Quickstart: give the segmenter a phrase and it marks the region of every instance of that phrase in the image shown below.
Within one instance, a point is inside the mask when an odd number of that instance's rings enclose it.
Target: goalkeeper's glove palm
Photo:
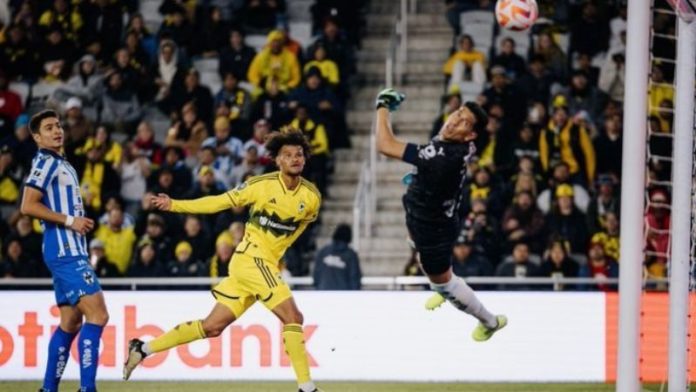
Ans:
[[[395,90],[391,88],[388,88],[381,91],[378,95],[376,101],[376,108],[387,108],[391,112],[396,111],[401,103],[405,100],[406,96],[402,93]]]

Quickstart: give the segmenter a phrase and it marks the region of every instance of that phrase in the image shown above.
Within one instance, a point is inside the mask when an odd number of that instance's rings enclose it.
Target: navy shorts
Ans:
[[[457,225],[455,220],[443,220],[433,221],[418,219],[414,214],[406,213],[406,224],[411,238],[420,257],[420,262],[426,275],[438,275],[447,271],[451,266],[451,258],[453,245],[458,235]]]
[[[56,303],[60,306],[66,305],[75,306],[79,301],[82,296],[94,294],[102,290],[98,278],[89,263],[87,258],[82,256],[75,257],[67,257],[45,262],[52,274]]]

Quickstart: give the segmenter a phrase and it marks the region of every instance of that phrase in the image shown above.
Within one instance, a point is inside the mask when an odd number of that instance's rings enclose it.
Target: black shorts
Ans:
[[[420,261],[424,271],[428,275],[437,275],[446,272],[451,266],[451,262],[452,248],[458,234],[457,222],[453,219],[449,220],[429,220],[419,219],[417,215],[412,213],[407,212],[406,217],[406,224],[411,238],[420,256]]]

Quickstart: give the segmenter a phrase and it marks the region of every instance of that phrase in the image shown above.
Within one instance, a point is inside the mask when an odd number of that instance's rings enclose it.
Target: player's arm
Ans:
[[[252,192],[246,182],[242,183],[239,187],[215,196],[210,196],[189,200],[177,200],[171,199],[167,194],[160,194],[153,196],[151,200],[153,205],[160,210],[178,213],[199,214],[212,214],[235,207],[239,207],[247,205],[251,202]]]
[[[392,158],[402,159],[406,150],[407,144],[395,137],[391,126],[390,117],[390,112],[397,110],[399,105],[405,99],[404,95],[392,89],[385,89],[379,93],[376,103],[377,110],[376,129],[376,137],[377,147],[380,153]]]
[[[94,223],[91,219],[83,217],[71,216],[53,211],[42,203],[43,193],[41,190],[29,185],[24,188],[20,209],[22,214],[48,222],[63,225],[83,235],[93,229]]]

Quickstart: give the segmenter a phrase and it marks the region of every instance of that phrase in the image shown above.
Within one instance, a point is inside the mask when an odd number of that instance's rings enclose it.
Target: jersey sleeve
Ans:
[[[254,202],[256,184],[249,185],[246,181],[237,187],[222,194],[214,196],[209,196],[191,200],[172,200],[171,211],[179,213],[202,214],[211,214],[235,207],[240,207],[248,205]]]
[[[50,157],[42,157],[33,165],[30,173],[26,181],[26,186],[29,186],[39,190],[45,194],[48,188],[48,187],[57,174],[57,169],[59,162],[57,159]]]
[[[313,222],[317,220],[318,216],[321,206],[321,198],[320,196],[316,196],[313,200],[312,204],[304,220],[307,222]]]

